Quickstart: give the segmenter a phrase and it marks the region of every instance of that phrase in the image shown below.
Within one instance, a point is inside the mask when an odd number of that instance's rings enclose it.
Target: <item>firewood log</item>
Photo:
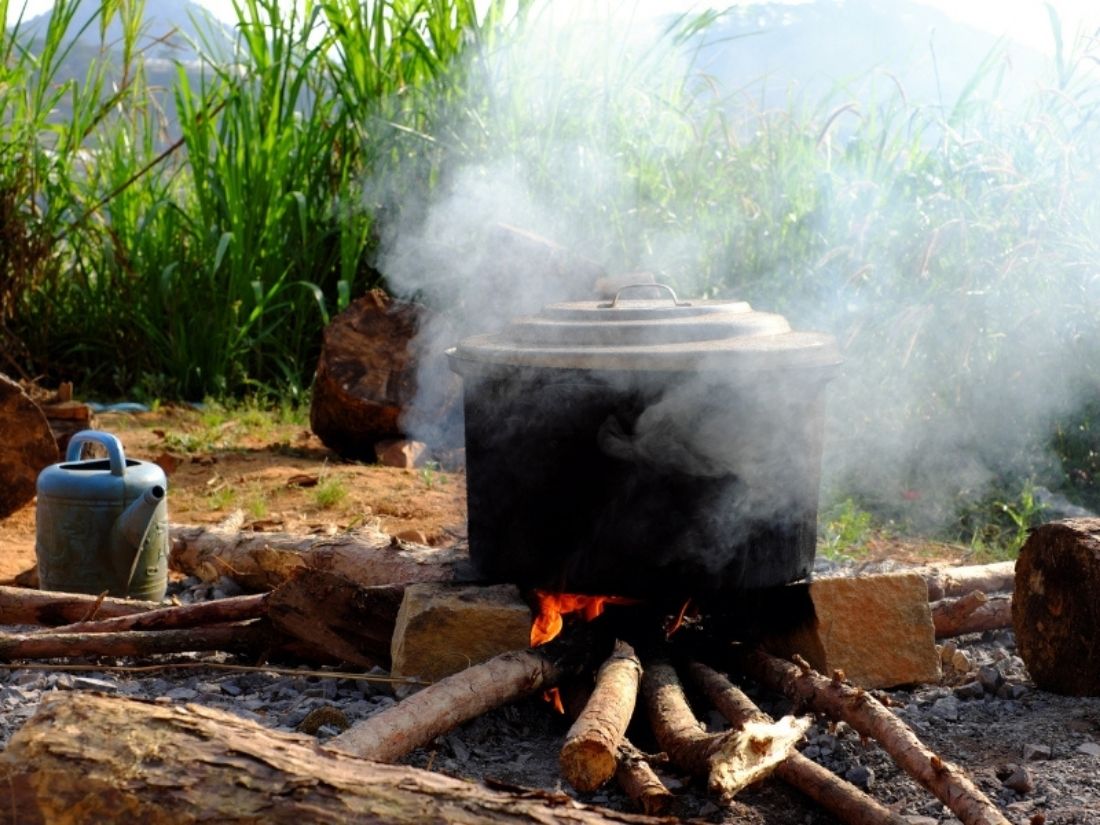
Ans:
[[[64,625],[48,632],[69,633],[106,633],[130,630],[139,631],[177,629],[244,621],[259,618],[267,613],[267,602],[270,594],[264,593],[232,597],[210,601],[159,608],[142,612]]]
[[[672,805],[673,795],[653,770],[646,755],[637,749],[628,739],[624,738],[619,745],[618,763],[615,776],[619,786],[629,799],[647,815],[660,816],[667,814]]]
[[[195,651],[262,652],[269,648],[275,640],[270,627],[266,622],[260,620],[252,622],[166,630],[83,633],[46,632],[26,634],[0,633],[0,661],[104,656],[125,657],[140,657]]]
[[[1049,523],[1038,527],[1029,537],[1019,555],[1012,612],[1018,650],[1034,682],[1043,689],[1067,695],[1100,695],[1100,584],[1100,517]]]
[[[890,811],[873,798],[795,750],[775,768],[775,775],[813,800],[846,825],[906,825],[907,820]],[[740,690],[719,673],[700,663],[691,663],[689,672],[718,710],[736,727],[748,721],[771,723],[772,719],[764,713]]]
[[[595,686],[587,703],[570,728],[560,754],[560,765],[563,777],[576,789],[583,792],[591,792],[615,776],[620,745],[634,710],[641,674],[641,663],[631,647],[626,643],[618,641],[610,658],[601,667],[597,676]]]
[[[744,787],[765,777],[788,756],[809,725],[808,721],[786,717],[778,723],[765,725],[750,721],[741,727],[718,734],[708,734],[692,713],[673,666],[663,662],[646,664],[642,679],[642,690],[654,735],[672,762],[692,774],[706,777],[709,789],[727,802]]]
[[[318,570],[298,572],[271,592],[267,604],[267,614],[275,629],[286,635],[344,662],[369,667],[377,665],[388,668],[390,663],[390,648],[396,619],[404,591],[404,585],[387,585],[364,587],[340,575]]]
[[[813,710],[846,722],[860,734],[875,739],[900,767],[947,806],[964,825],[1010,825],[1008,821],[960,768],[944,760],[924,745],[912,730],[867,692],[844,683],[840,677],[829,679],[816,672],[804,661],[796,657],[796,665],[758,651],[744,656],[742,664],[749,674],[764,685]]]
[[[1013,591],[1015,572],[1015,562],[1009,561],[982,565],[974,565],[944,568],[926,576],[929,590],[929,601],[937,601],[944,598],[964,596],[975,590],[988,593]]]
[[[942,599],[931,604],[932,617],[936,638],[942,638],[1008,627],[1012,625],[1012,597],[1008,594],[990,596],[978,589],[964,596],[952,599]]]
[[[243,587],[253,590],[270,589],[288,580],[292,573],[302,568],[321,570],[342,576],[362,586],[428,581],[446,581],[454,578],[456,564],[468,557],[462,550],[440,549],[399,541],[383,533],[369,530],[359,530],[334,536],[303,536],[284,533],[234,532],[208,528],[172,525],[170,563],[173,569],[209,582],[227,574]]]
[[[356,724],[330,741],[330,745],[361,757],[383,762],[393,762],[438,736],[496,707],[554,685],[559,677],[559,669],[549,657],[532,650],[505,653],[440,680],[387,709]]]
[[[585,806],[561,794],[500,792],[481,785],[409,767],[377,764],[317,745],[310,737],[267,730],[256,723],[214,709],[193,705],[182,707],[79,692],[45,696],[36,714],[14,736],[0,756],[0,772],[5,782],[5,818],[26,825],[62,822],[137,822],[161,825],[202,822],[295,824],[308,823],[386,823],[416,825],[423,823],[569,823],[580,825],[615,823],[657,823],[661,820]]]
[[[48,592],[22,587],[0,586],[0,625],[43,625],[50,626],[63,625],[92,619],[131,615],[145,612],[159,607],[157,603],[91,595]]]

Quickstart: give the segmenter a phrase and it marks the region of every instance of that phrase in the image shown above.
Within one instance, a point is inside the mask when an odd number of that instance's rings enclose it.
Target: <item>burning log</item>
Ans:
[[[12,822],[34,823],[66,821],[175,823],[180,822],[360,823],[385,821],[396,825],[441,822],[465,824],[551,822],[584,825],[612,823],[657,823],[654,819],[584,806],[561,794],[505,793],[477,784],[409,767],[377,764],[317,745],[310,737],[267,730],[256,723],[214,709],[193,705],[179,707],[86,693],[62,693],[45,696],[36,714],[14,736],[0,756],[0,768],[6,784],[5,811]]]
[[[673,796],[651,767],[647,757],[628,741],[625,737],[619,745],[618,764],[615,776],[617,782],[627,797],[647,815],[664,816],[671,807]]]
[[[433,684],[388,709],[357,723],[330,741],[331,745],[354,755],[382,762],[392,762],[461,724],[497,707],[554,685],[559,677],[559,668],[549,657],[534,651],[529,650],[504,653]]]
[[[927,748],[906,725],[867,692],[844,683],[839,673],[831,680],[814,671],[801,658],[792,664],[758,651],[744,657],[743,663],[747,671],[758,681],[817,712],[844,721],[862,735],[875,739],[907,773],[944,803],[964,825],[1010,825],[1008,821],[958,766],[952,765]]]
[[[76,658],[107,656],[116,657],[138,657],[199,651],[262,652],[272,645],[274,638],[269,624],[261,620],[240,624],[228,624],[165,630],[80,633],[69,633],[53,631],[27,634],[0,634],[0,661],[29,659]]]
[[[815,801],[846,825],[906,825],[907,820],[892,812],[860,790],[796,751],[792,751],[788,757],[777,765],[774,773],[782,780]],[[719,673],[700,663],[692,663],[689,668],[691,675],[718,710],[737,728],[749,721],[771,724],[773,720],[755,706],[745,694]]]
[[[102,596],[49,592],[23,587],[0,586],[0,625],[35,625],[54,626],[86,621],[96,617],[104,618],[133,615],[150,611],[158,607],[157,603]]]
[[[748,785],[765,777],[788,756],[810,723],[786,717],[778,723],[765,724],[749,721],[743,727],[718,734],[707,734],[691,711],[674,669],[667,663],[660,662],[647,666],[643,674],[642,689],[654,735],[672,762],[692,774],[707,777],[709,789],[727,801]]]
[[[1012,625],[1012,596],[1007,594],[991,596],[980,590],[974,590],[964,596],[953,599],[942,599],[931,604],[932,616],[936,638],[942,638],[1008,627]]]
[[[400,541],[378,531],[362,530],[326,537],[273,533],[234,532],[208,528],[173,525],[171,529],[172,546],[169,564],[175,569],[209,582],[227,574],[245,588],[256,590],[270,589],[284,582],[298,569],[322,570],[342,576],[362,586],[431,581],[446,581],[455,578],[455,565],[466,558],[464,552],[452,549],[437,549]]]
[[[587,703],[568,732],[560,754],[561,775],[578,791],[587,792],[594,791],[615,775],[619,757],[619,749],[634,710],[642,670],[640,661],[629,644],[618,641],[611,656],[603,665],[597,675],[595,687]]]

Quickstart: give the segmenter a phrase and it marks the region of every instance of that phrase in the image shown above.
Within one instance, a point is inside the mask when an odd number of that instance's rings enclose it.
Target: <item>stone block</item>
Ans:
[[[853,684],[866,688],[885,688],[908,684],[938,682],[941,676],[940,657],[936,645],[926,582],[922,575],[904,573],[821,579],[810,583],[808,590],[814,616],[798,627],[768,641],[768,647],[778,655],[788,656],[797,652],[820,672],[829,675],[839,668]]]
[[[427,446],[421,442],[403,439],[393,439],[377,442],[374,448],[377,461],[385,466],[408,469],[418,467],[426,460]]]
[[[392,675],[437,680],[504,652],[528,648],[532,618],[530,609],[514,585],[477,586],[442,583],[422,583],[407,586],[398,614],[391,645]]]

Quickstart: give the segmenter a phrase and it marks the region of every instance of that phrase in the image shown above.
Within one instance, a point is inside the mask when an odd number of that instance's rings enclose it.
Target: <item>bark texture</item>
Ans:
[[[597,675],[595,686],[587,703],[570,728],[560,754],[560,765],[563,777],[576,789],[583,792],[593,791],[615,776],[619,755],[619,749],[634,710],[642,671],[641,664],[633,649],[626,643],[618,641],[611,656],[601,667]]]
[[[194,705],[177,707],[84,693],[58,693],[44,698],[38,712],[13,738],[0,757],[5,817],[22,825],[45,823],[138,822],[148,825],[184,825],[203,822],[234,823],[385,823],[416,825],[423,823],[514,823],[550,825],[557,823],[655,823],[659,820],[583,806],[563,795],[503,793],[484,786],[412,768],[371,763],[318,745],[309,737],[270,731],[254,723],[217,710]]]
[[[558,667],[548,658],[534,650],[505,653],[434,683],[393,706],[356,724],[330,741],[331,746],[361,757],[383,762],[393,762],[438,736],[494,708],[554,685],[559,677]]]
[[[748,672],[758,681],[815,711],[846,722],[860,734],[875,739],[900,767],[947,806],[964,825],[1010,825],[1009,821],[969,778],[964,770],[944,760],[924,745],[913,731],[866,691],[852,687],[837,679],[829,679],[814,671],[802,660],[795,664],[758,652],[745,657],[744,664]]]
[[[975,590],[965,596],[953,599],[943,599],[931,604],[932,617],[936,638],[942,638],[1008,627],[1012,625],[1012,598],[1010,594],[1002,594],[991,596],[979,590]]]
[[[975,590],[980,590],[987,593],[1002,592],[1011,592],[1014,586],[1015,562],[1009,561],[980,565],[973,565],[948,568],[936,571],[926,576],[928,584],[930,601],[936,601],[944,598],[961,597]]]
[[[170,567],[208,582],[227,574],[243,587],[253,590],[271,589],[290,579],[298,571],[304,569],[325,571],[348,579],[363,587],[422,581],[447,581],[455,577],[455,565],[467,558],[464,552],[451,549],[438,549],[397,540],[381,532],[361,530],[329,537],[303,536],[284,533],[255,533],[172,525]]]
[[[809,724],[786,717],[778,723],[768,725],[748,722],[740,728],[717,734],[708,734],[692,713],[674,669],[667,663],[660,662],[646,665],[643,675],[642,690],[654,736],[671,761],[688,772],[707,779],[709,789],[727,801],[746,786],[766,777],[789,755]]]
[[[157,608],[157,603],[102,596],[48,592],[22,587],[0,586],[0,625],[36,625],[53,626],[70,624],[100,618],[106,618],[144,613]]]
[[[115,657],[142,657],[187,652],[214,651],[263,653],[273,645],[274,639],[270,626],[262,620],[248,623],[166,630],[77,633],[51,631],[26,634],[12,634],[0,633],[0,661],[32,659],[75,658],[108,656]]]
[[[1100,519],[1088,518],[1049,523],[1036,528],[1021,550],[1017,564],[1016,586],[1013,603],[1013,624],[1020,654],[1036,684],[1045,690],[1068,695],[1100,695]]]
[[[775,775],[813,800],[846,825],[907,825],[906,819],[890,811],[867,794],[796,751],[776,767]],[[749,721],[772,723],[771,717],[765,714],[740,690],[720,674],[705,665],[694,663],[690,667],[691,675],[718,710],[737,728]]]
[[[32,500],[35,496],[37,477],[44,468],[59,460],[58,448],[45,415],[16,382],[0,373],[0,518],[4,518]]]

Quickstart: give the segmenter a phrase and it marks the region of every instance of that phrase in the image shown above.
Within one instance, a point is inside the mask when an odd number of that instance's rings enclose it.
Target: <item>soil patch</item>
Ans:
[[[168,504],[171,523],[206,524],[219,523],[238,510],[244,511],[244,529],[310,533],[334,533],[370,524],[385,532],[430,545],[449,545],[465,537],[465,480],[462,472],[447,472],[434,465],[409,470],[345,461],[328,449],[301,423],[276,423],[269,414],[217,415],[185,407],[170,407],[147,413],[114,413],[97,415],[96,428],[119,436],[128,457],[158,462],[165,468],[169,481]],[[0,521],[0,581],[8,581],[34,564],[35,510],[33,502]]]

